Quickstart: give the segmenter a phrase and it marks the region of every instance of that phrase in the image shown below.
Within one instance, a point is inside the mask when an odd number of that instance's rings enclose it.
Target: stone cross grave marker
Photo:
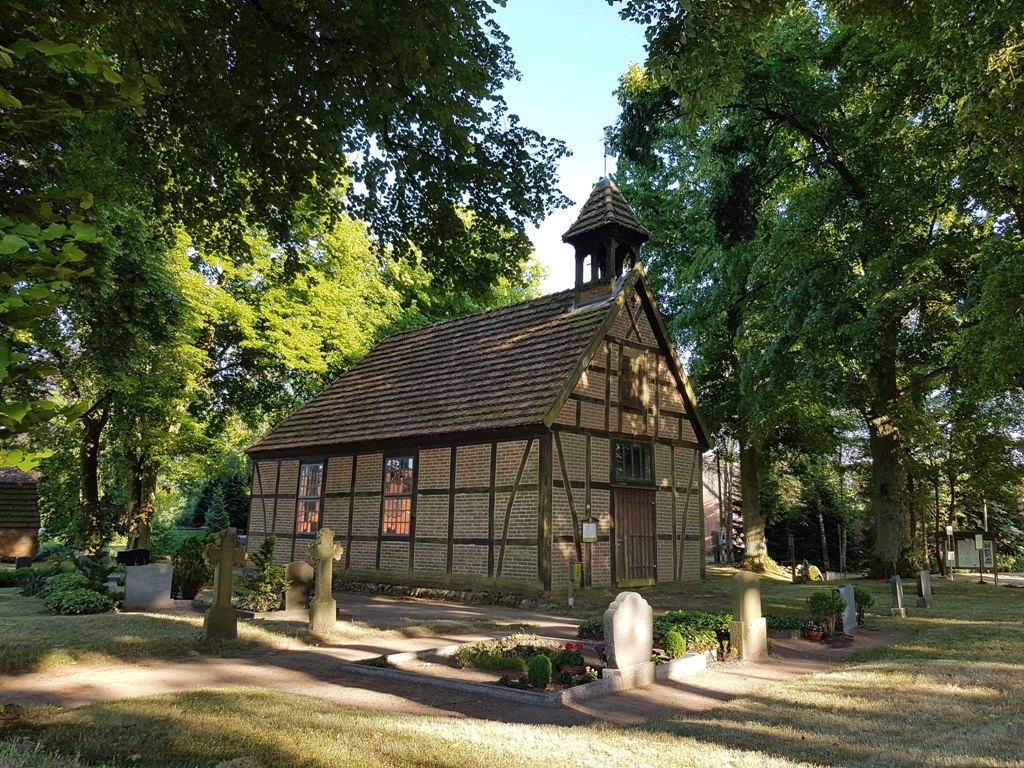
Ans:
[[[207,639],[233,639],[237,637],[237,610],[231,605],[233,572],[234,567],[244,565],[246,557],[245,549],[236,546],[237,528],[228,528],[215,535],[215,540],[205,548],[204,555],[205,562],[214,567],[214,603],[207,611],[204,621],[204,631]]]
[[[608,668],[613,669],[626,669],[651,662],[653,647],[653,609],[642,596],[634,592],[623,592],[616,597],[604,614],[604,634]]]
[[[285,575],[290,584],[285,593],[285,609],[289,611],[296,610],[303,610],[309,608],[309,599],[314,587],[315,579],[315,572],[313,567],[305,561],[290,562],[285,568]]]
[[[173,566],[169,563],[155,563],[140,565],[125,565],[125,594],[122,603],[122,610],[152,610],[168,608],[174,605],[171,596]]]
[[[740,659],[755,662],[764,662],[768,661],[767,646],[767,632],[766,619],[761,615],[760,580],[757,574],[747,571],[740,571],[733,577],[731,587],[733,620],[730,624],[730,646],[737,651]]]
[[[847,584],[842,586],[834,588],[832,591],[840,595],[843,599],[845,603],[845,608],[842,618],[843,633],[848,633],[858,628],[858,623],[856,607],[855,592],[853,585]]]
[[[890,578],[892,602],[891,612],[892,616],[904,618],[907,616],[904,601],[901,577],[899,575],[895,575]]]
[[[333,631],[336,625],[337,605],[332,596],[332,580],[333,562],[340,559],[343,551],[342,544],[334,542],[334,531],[329,528],[323,528],[317,534],[315,543],[310,546],[309,553],[314,562],[315,572],[315,582],[314,597],[310,604],[309,623],[311,632],[316,635],[324,635]]]
[[[917,597],[916,606],[930,609],[931,603],[932,593],[930,577],[930,571],[923,570],[917,572],[916,576],[917,586]]]

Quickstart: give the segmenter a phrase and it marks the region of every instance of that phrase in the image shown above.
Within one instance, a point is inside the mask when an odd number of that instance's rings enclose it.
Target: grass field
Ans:
[[[1024,615],[1024,591],[962,582],[937,582],[933,609],[916,611],[899,625],[908,639],[896,646],[880,649],[836,670],[779,684],[705,714],[652,722],[641,728],[528,726],[467,719],[414,717],[351,709],[317,700],[254,689],[194,692],[92,706],[65,712],[48,710],[0,712],[0,765],[4,768],[143,766],[158,768],[269,768],[299,766],[632,766],[858,766],[877,767],[1024,768]],[[811,589],[765,581],[765,611],[798,615]],[[713,577],[695,592],[704,608],[727,609],[727,579]],[[887,584],[867,582],[882,607],[887,605]],[[869,624],[894,629],[898,620],[869,613]],[[693,597],[679,595],[680,608]]]

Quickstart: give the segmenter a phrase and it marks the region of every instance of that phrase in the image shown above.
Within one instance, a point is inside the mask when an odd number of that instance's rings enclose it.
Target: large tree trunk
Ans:
[[[887,572],[899,570],[899,563],[907,557],[911,544],[910,523],[904,490],[906,485],[901,436],[898,428],[887,414],[872,412],[867,415],[869,447],[872,463],[870,494],[870,508],[875,527],[875,557]]]
[[[746,550],[744,566],[756,571],[762,571],[775,564],[768,558],[765,536],[765,520],[762,510],[759,492],[759,449],[751,443],[741,443],[739,449],[741,501]]]
[[[156,485],[159,463],[152,459],[136,457],[132,463],[132,494],[128,504],[127,514],[128,530],[128,549],[151,549],[152,524],[155,508]]]
[[[109,418],[109,411],[106,404],[106,397],[102,397],[82,415],[83,433],[80,449],[82,536],[83,549],[86,554],[95,555],[103,548],[107,531],[100,496],[98,474],[98,463],[101,447],[100,439],[102,431]]]

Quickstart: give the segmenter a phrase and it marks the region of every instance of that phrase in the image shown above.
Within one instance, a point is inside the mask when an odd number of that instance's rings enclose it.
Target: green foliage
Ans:
[[[822,627],[826,634],[830,636],[834,634],[836,623],[846,610],[845,600],[837,592],[830,591],[816,591],[807,597],[807,606],[812,619]]]
[[[193,599],[200,589],[211,582],[213,578],[213,568],[205,563],[204,556],[205,547],[213,540],[208,536],[194,536],[183,539],[171,560],[173,568],[172,581],[172,593],[177,597],[183,599]]]
[[[238,607],[252,611],[267,611],[276,610],[283,607],[285,592],[291,583],[285,576],[285,568],[273,565],[273,549],[276,537],[269,536],[263,541],[258,551],[250,555],[253,570],[243,578],[240,585],[242,593],[234,600]]]
[[[216,486],[212,493],[204,514],[204,527],[207,532],[211,534],[218,533],[230,527],[230,521],[225,502],[224,492],[220,486]]]
[[[380,656],[359,660],[356,663],[366,666],[378,668],[389,668],[392,666],[386,655],[380,655]]]
[[[544,689],[549,685],[552,679],[552,661],[547,655],[537,654],[528,661],[527,675],[529,683],[533,688]]]
[[[874,602],[874,598],[870,591],[861,587],[854,587],[854,597],[855,607],[859,610],[867,609],[872,606]]]
[[[685,655],[687,648],[686,642],[682,635],[676,630],[669,630],[664,636],[662,641],[664,650],[671,659],[680,658]]]
[[[801,629],[806,625],[806,621],[802,619],[794,617],[765,614],[766,624],[768,629],[779,630],[788,630]]]
[[[705,651],[717,648],[723,640],[728,638],[732,615],[728,613],[711,612],[692,610],[677,610],[656,616],[654,620],[654,639],[663,645],[665,634],[670,631],[675,631],[685,640],[687,647],[697,651]]]
[[[115,569],[115,563],[108,557],[104,555],[100,556],[83,556],[78,557],[73,560],[73,564],[79,573],[83,574],[90,583],[102,584],[106,581],[108,576]]]
[[[604,631],[603,618],[598,617],[583,620],[578,624],[577,635],[580,638],[593,639],[603,639],[604,635]]]
[[[110,597],[93,589],[85,588],[74,588],[66,590],[55,591],[48,594],[44,602],[47,609],[61,615],[74,615],[102,613],[108,611],[114,607],[114,600]]]
[[[60,568],[47,568],[33,567],[28,569],[24,569],[16,572],[15,578],[21,589],[21,594],[31,597],[40,595],[45,589],[49,579],[59,572]]]
[[[98,591],[97,587],[99,587],[81,572],[76,571],[56,574],[48,578],[45,587],[40,591],[39,596],[46,597],[55,592],[67,591],[74,589],[93,589]]]

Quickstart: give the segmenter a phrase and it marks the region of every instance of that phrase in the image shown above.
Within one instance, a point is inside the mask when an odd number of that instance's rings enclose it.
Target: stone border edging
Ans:
[[[479,695],[538,706],[554,706],[577,702],[617,692],[646,686],[651,680],[643,681],[632,675],[625,675],[600,679],[561,690],[556,693],[548,693],[484,683],[429,676],[396,669],[370,666],[357,662],[345,662],[346,668],[363,673],[397,680],[412,681],[453,690],[458,690]],[[695,653],[654,666],[654,674],[650,676],[655,681],[679,680],[707,670],[708,653]],[[450,656],[466,644],[455,644],[438,648],[384,655],[389,663],[408,661],[433,655]]]

